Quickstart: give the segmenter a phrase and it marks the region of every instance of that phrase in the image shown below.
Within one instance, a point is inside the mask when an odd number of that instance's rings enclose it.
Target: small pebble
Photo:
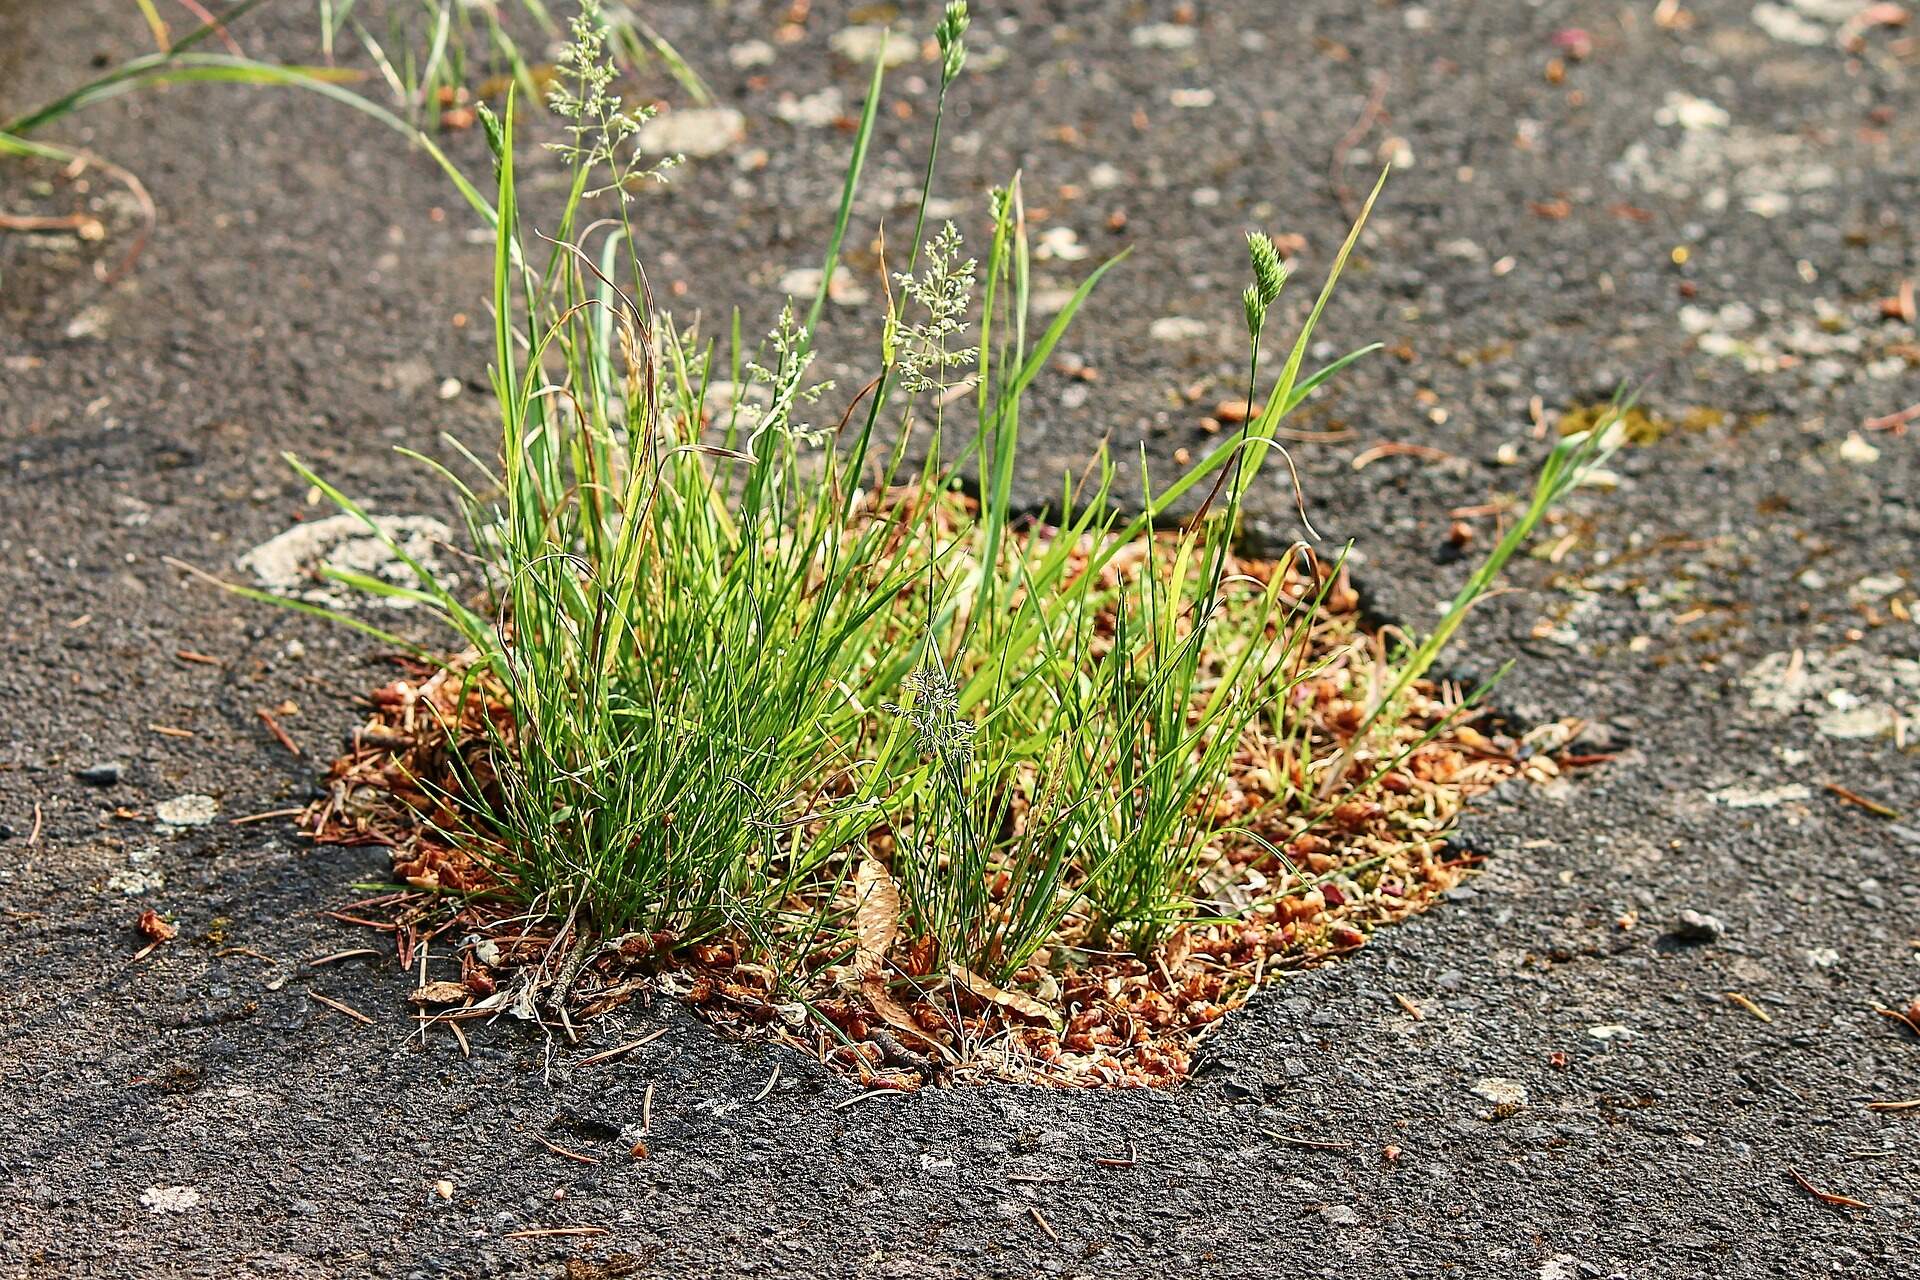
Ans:
[[[1498,1106],[1524,1107],[1528,1099],[1527,1089],[1520,1081],[1504,1077],[1487,1077],[1477,1081],[1470,1092]]]
[[[1134,28],[1130,33],[1130,41],[1136,48],[1151,49],[1176,50],[1192,48],[1196,44],[1197,32],[1192,26],[1168,23],[1155,23]]]
[[[864,24],[846,28],[833,34],[829,39],[829,47],[850,62],[870,65],[880,60],[889,68],[906,64],[918,56],[919,46],[911,36],[892,31],[880,24]]]
[[[148,1187],[140,1196],[140,1203],[154,1214],[175,1214],[186,1213],[200,1204],[202,1195],[196,1187],[180,1185],[161,1185]]]
[[[1237,1101],[1251,1100],[1260,1098],[1263,1092],[1258,1081],[1249,1081],[1230,1076],[1223,1084],[1223,1091],[1230,1100]]]
[[[708,108],[682,108],[664,113],[644,122],[636,135],[636,144],[640,151],[651,156],[683,155],[694,158],[704,158],[720,154],[743,139],[746,131],[745,117],[739,110],[725,107]]]
[[[72,771],[74,776],[81,781],[93,786],[108,787],[116,785],[122,780],[123,767],[118,761],[105,761]]]
[[[1689,943],[1711,943],[1719,940],[1725,934],[1725,924],[1715,916],[1688,909],[1680,913],[1677,924],[1671,932],[1672,936],[1679,941]]]
[[[211,824],[218,812],[218,804],[212,797],[201,794],[188,794],[160,802],[155,808],[155,815],[162,824],[177,827],[200,826]]]

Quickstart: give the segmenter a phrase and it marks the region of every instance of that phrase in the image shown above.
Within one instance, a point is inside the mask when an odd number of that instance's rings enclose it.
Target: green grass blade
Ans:
[[[844,180],[841,198],[822,267],[822,277],[803,326],[809,346],[828,299],[832,280],[839,263],[840,251],[851,218],[855,196],[874,130],[880,99],[885,66],[884,50],[876,57],[867,95]]]

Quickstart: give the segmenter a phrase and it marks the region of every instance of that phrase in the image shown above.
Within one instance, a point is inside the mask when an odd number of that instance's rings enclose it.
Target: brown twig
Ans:
[[[297,817],[305,811],[300,808],[285,808],[236,817],[230,820],[230,826],[247,825],[282,818]]]
[[[663,1036],[668,1028],[662,1027],[636,1040],[590,1055],[575,1065],[581,1067],[591,1066],[618,1058]]]
[[[89,164],[97,168],[126,187],[140,210],[142,225],[132,244],[117,266],[105,271],[95,264],[96,277],[104,284],[111,284],[130,270],[144,249],[158,221],[157,207],[146,187],[133,173],[89,151],[64,148],[75,157],[64,172],[68,178],[78,177]]]
[[[1854,1198],[1822,1190],[1816,1187],[1795,1170],[1789,1168],[1787,1171],[1799,1186],[1823,1203],[1838,1207],[1864,1209],[1872,1209],[1872,1205]]]
[[[1413,456],[1425,461],[1442,462],[1451,460],[1453,456],[1435,447],[1405,442],[1389,442],[1374,446],[1355,456],[1351,464],[1353,470],[1358,471],[1378,460],[1393,456]]]
[[[551,1153],[572,1161],[587,1165],[596,1165],[601,1162],[597,1157],[565,1148],[554,1143],[539,1134],[534,1134],[534,1140]]]
[[[81,234],[84,239],[89,228],[100,228],[100,221],[89,214],[79,213],[63,215],[17,215],[0,213],[0,232],[42,232],[68,230]]]
[[[1905,1100],[1871,1101],[1865,1104],[1867,1110],[1881,1112],[1902,1112],[1916,1110],[1920,1110],[1920,1098]]]
[[[310,997],[323,1005],[369,1026],[376,1025],[374,1019],[348,1005],[314,991],[309,990]]]
[[[358,948],[332,953],[306,962],[311,967],[317,967],[337,962],[344,959],[365,955],[376,955],[380,954],[375,948]]]
[[[1062,1243],[1059,1236],[1037,1207],[1030,1206],[1029,1211],[1032,1218],[1044,1233],[1056,1244]]]
[[[1899,812],[1863,796],[1839,784],[1832,782],[1824,782],[1823,788],[1840,799],[1864,809],[1884,819],[1896,821],[1901,817]]]
[[[1887,1018],[1900,1023],[1916,1035],[1920,1035],[1920,1022],[1908,1013],[1875,1005],[1873,1011]]]
[[[1285,1145],[1315,1150],[1349,1150],[1354,1146],[1351,1142],[1306,1139],[1289,1136],[1263,1127],[1260,1132],[1272,1139]]]
[[[304,753],[267,708],[256,708],[256,713],[277,741],[295,757],[301,757]]]
[[[1903,433],[1909,424],[1920,418],[1920,401],[1906,408],[1883,416],[1865,420],[1862,425],[1866,430],[1881,431],[1889,431],[1897,435]]]
[[[1502,500],[1453,508],[1448,513],[1449,519],[1464,520],[1505,514],[1513,508],[1513,502]]]
[[[324,910],[316,914],[344,923],[385,932],[396,932],[400,926],[393,923],[370,920],[336,911]]]
[[[1139,1162],[1136,1147],[1130,1139],[1128,1145],[1128,1153],[1125,1158],[1109,1157],[1095,1157],[1093,1163],[1097,1166],[1111,1168],[1130,1168],[1136,1166]]]

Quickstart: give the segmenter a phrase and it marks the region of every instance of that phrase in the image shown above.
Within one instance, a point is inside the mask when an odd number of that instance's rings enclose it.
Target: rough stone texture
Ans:
[[[1452,661],[1464,676],[1520,660],[1498,695],[1517,719],[1592,716],[1612,763],[1480,806],[1463,838],[1489,861],[1467,891],[1341,966],[1289,979],[1231,1022],[1190,1091],[1076,1096],[991,1089],[869,1100],[793,1056],[731,1044],[667,1006],[633,1014],[670,1032],[617,1067],[572,1068],[586,1051],[483,1028],[467,1061],[450,1040],[412,1041],[392,961],[305,966],[366,936],[314,915],[384,869],[378,852],[308,851],[273,825],[197,827],[160,840],[110,811],[205,792],[231,817],[294,804],[384,666],[360,638],[187,583],[161,556],[217,567],[316,510],[276,454],[290,448],[376,511],[445,512],[434,483],[388,450],[491,429],[485,396],[437,397],[435,376],[485,387],[487,254],[434,169],[371,123],[303,96],[192,88],[100,106],[55,131],[138,167],[163,220],[136,274],[103,290],[55,237],[1,237],[0,746],[0,1075],[0,1269],[11,1275],[559,1276],[567,1258],[635,1255],[661,1275],[1896,1276],[1920,1266],[1918,1119],[1861,1104],[1916,1095],[1920,1046],[1870,1009],[1920,995],[1920,771],[1889,735],[1911,719],[1916,632],[1888,604],[1915,601],[1917,442],[1861,426],[1920,398],[1911,324],[1880,319],[1878,301],[1915,273],[1920,162],[1913,61],[1880,29],[1851,58],[1834,45],[1845,5],[1690,0],[1690,29],[1655,28],[1648,5],[1213,1],[1187,37],[1167,33],[1161,6],[1094,0],[983,17],[952,120],[944,191],[965,198],[1021,167],[1030,204],[1092,257],[1036,264],[1042,297],[1126,243],[1137,246],[1065,345],[1101,376],[1086,396],[1051,374],[1034,387],[1032,494],[1109,432],[1123,458],[1205,447],[1204,414],[1238,389],[1233,341],[1246,225],[1304,236],[1287,314],[1297,317],[1345,228],[1333,174],[1362,189],[1383,154],[1402,164],[1323,334],[1330,346],[1388,343],[1296,424],[1350,435],[1293,449],[1323,534],[1359,538],[1372,606],[1417,627],[1458,584],[1447,513],[1518,490],[1534,457],[1528,400],[1554,411],[1644,380],[1644,406],[1678,428],[1616,463],[1617,487],[1583,493],[1542,546],[1577,533],[1557,563],[1528,558],[1466,628]],[[857,112],[865,69],[830,51],[833,32],[870,18],[817,2],[802,41],[761,57],[785,4],[654,6],[650,16],[743,115],[755,149],[696,161],[643,205],[655,286],[713,318],[738,301],[770,323],[769,289],[821,243],[839,185],[836,114]],[[0,92],[8,108],[39,100],[147,39],[131,10],[90,0],[6,14]],[[916,117],[887,120],[860,213],[904,228],[934,71],[919,61],[892,72]],[[297,5],[252,27],[270,48],[310,56],[313,19]],[[1690,907],[1726,921],[1715,946],[1668,948],[1660,930]],[[181,936],[134,965],[140,907],[175,915]],[[270,740],[253,712],[290,698],[301,761]],[[1502,1119],[1469,1091],[1488,1076],[1520,1083],[1528,1105]],[[1555,30],[1586,29],[1594,51],[1549,84]],[[1455,461],[1350,461],[1379,442],[1424,443]],[[1379,74],[1389,118],[1336,158]],[[601,1239],[506,1239],[506,1231],[577,1222],[611,1227]],[[1290,499],[1277,479],[1263,490],[1272,537],[1294,536]],[[105,758],[126,761],[126,782],[105,794],[71,774]],[[1907,815],[1889,823],[1824,791],[1832,780]],[[620,1144],[656,1087],[647,1161]],[[531,1137],[553,1135],[603,1159],[590,1168],[547,1155]],[[316,1004],[311,990],[376,1014],[371,1030]],[[473,131],[448,140],[470,173],[486,169]],[[1788,1171],[1874,1208],[1822,1205]],[[1352,1143],[1333,1152],[1278,1144],[1268,1132]],[[1756,670],[1804,681],[1777,697],[1748,681]],[[848,263],[873,288],[864,234],[850,237]],[[841,307],[829,361],[855,348]],[[382,379],[404,357],[427,377]],[[7,204],[28,178],[0,168]]]

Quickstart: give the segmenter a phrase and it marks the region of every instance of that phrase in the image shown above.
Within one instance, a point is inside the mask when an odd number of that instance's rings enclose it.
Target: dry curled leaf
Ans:
[[[875,1011],[890,1025],[911,1037],[913,1043],[933,1045],[945,1052],[944,1047],[932,1040],[913,1017],[910,1011],[897,1000],[888,989],[884,976],[879,971],[861,976],[861,989]]]
[[[154,944],[170,941],[177,936],[177,927],[160,916],[156,910],[149,908],[142,912],[137,921],[137,927],[140,933]]]
[[[949,977],[953,982],[977,995],[1029,1018],[1045,1022],[1057,1028],[1060,1024],[1060,1017],[1056,1011],[1040,1001],[1023,993],[1001,988],[957,963],[949,967]]]
[[[900,909],[899,890],[885,867],[874,858],[863,858],[855,874],[856,909],[854,918],[856,938],[854,969],[863,982],[871,975],[877,974],[898,933]]]
[[[408,998],[411,1003],[431,1006],[456,1004],[465,1000],[470,993],[469,988],[461,982],[447,981],[436,981],[422,986],[412,992]]]
[[[897,1029],[910,1035],[915,1043],[933,1043],[911,1014],[890,992],[881,967],[899,932],[900,900],[898,888],[885,867],[876,858],[863,858],[855,873],[856,908],[854,917],[856,946],[853,968],[863,993],[881,1018]]]

